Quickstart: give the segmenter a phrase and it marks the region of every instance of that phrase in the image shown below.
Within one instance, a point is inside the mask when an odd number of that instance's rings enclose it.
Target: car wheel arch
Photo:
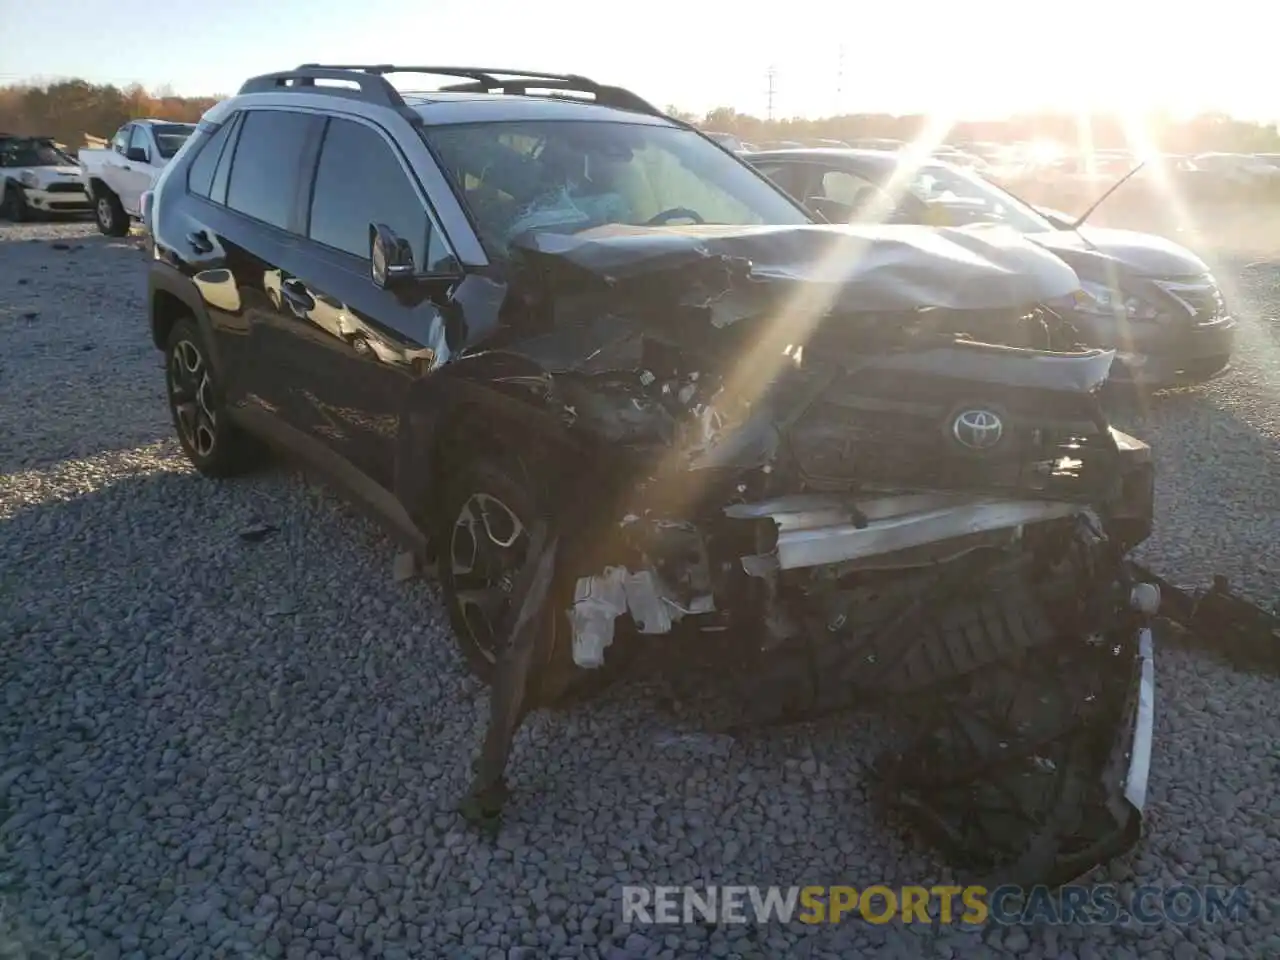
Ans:
[[[395,482],[396,494],[414,519],[421,522],[431,509],[452,459],[460,455],[511,454],[545,457],[553,450],[555,456],[574,457],[588,453],[582,443],[568,432],[564,424],[533,390],[502,390],[480,374],[492,372],[491,365],[460,360],[457,372],[444,372],[423,382],[420,389],[411,392],[401,424],[396,461]]]
[[[213,335],[212,325],[204,306],[202,297],[190,279],[169,269],[159,270],[153,268],[149,280],[150,318],[152,342],[157,349],[164,350],[172,327],[183,317],[190,317],[194,319],[202,334],[210,354],[209,363],[216,376],[221,372],[220,358],[217,340]]]

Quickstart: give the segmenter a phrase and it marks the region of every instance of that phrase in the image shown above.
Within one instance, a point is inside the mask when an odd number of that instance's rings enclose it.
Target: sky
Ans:
[[[24,0],[0,0],[0,84],[76,77],[120,85],[169,86],[180,95],[233,94],[247,76],[313,62],[476,65],[577,73],[632,89],[660,107],[671,105],[700,114],[719,105],[765,117],[773,69],[773,116],[823,116],[846,112],[928,113],[959,118],[994,117],[1031,109],[1197,112],[1216,108],[1250,120],[1280,118],[1272,70],[1264,70],[1277,21],[1263,0],[1223,0],[1184,7],[1147,0],[1071,0],[1067,3],[1002,0],[789,0],[785,3],[727,3],[722,0],[644,0],[640,3],[506,0],[425,0],[216,0],[60,0],[52,5]]]

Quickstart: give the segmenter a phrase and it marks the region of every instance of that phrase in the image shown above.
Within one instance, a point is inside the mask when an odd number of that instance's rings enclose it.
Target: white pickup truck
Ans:
[[[40,214],[72,213],[88,210],[89,204],[79,179],[75,161],[58,147],[51,138],[0,134],[0,219],[19,222]]]
[[[141,219],[141,195],[150,190],[164,167],[196,129],[194,124],[149,119],[132,120],[120,128],[105,148],[80,149],[78,156],[81,182],[92,203],[99,229],[106,235],[121,236],[128,234],[132,219]]]

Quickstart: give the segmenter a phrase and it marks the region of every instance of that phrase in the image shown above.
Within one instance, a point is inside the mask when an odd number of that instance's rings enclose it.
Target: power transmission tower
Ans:
[[[841,43],[838,52],[836,75],[836,98],[834,113],[837,116],[842,114],[843,94],[843,74],[845,55],[845,46]]]
[[[774,118],[774,107],[775,87],[776,69],[771,65],[767,71],[767,119],[771,122]]]

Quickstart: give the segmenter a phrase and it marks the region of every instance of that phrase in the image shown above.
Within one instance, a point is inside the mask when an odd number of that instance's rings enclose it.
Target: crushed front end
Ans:
[[[857,277],[817,277],[789,262],[765,266],[721,237],[663,249],[650,268],[627,275],[626,243],[568,247],[577,297],[553,297],[554,329],[516,350],[547,373],[524,381],[573,428],[596,438],[608,466],[599,493],[614,521],[577,532],[590,546],[559,554],[567,601],[555,632],[581,674],[619,661],[662,663],[679,683],[731,690],[740,706],[736,726],[792,722],[850,708],[887,707],[908,739],[885,750],[878,773],[884,797],[967,867],[1012,883],[1066,882],[1132,844],[1140,831],[1153,724],[1153,670],[1149,623],[1159,598],[1153,587],[1133,582],[1125,555],[1150,532],[1153,474],[1149,448],[1109,427],[1097,400],[1114,354],[1077,349],[1051,305],[1075,280],[1049,271],[1040,286],[999,260],[1009,249],[981,250],[996,265],[986,276],[971,263],[949,276],[935,250],[872,244]],[[960,232],[950,238],[969,255],[982,243]],[[595,343],[576,360],[568,343]],[[594,266],[603,290],[581,281]],[[966,289],[966,298],[947,300],[942,289]]]

